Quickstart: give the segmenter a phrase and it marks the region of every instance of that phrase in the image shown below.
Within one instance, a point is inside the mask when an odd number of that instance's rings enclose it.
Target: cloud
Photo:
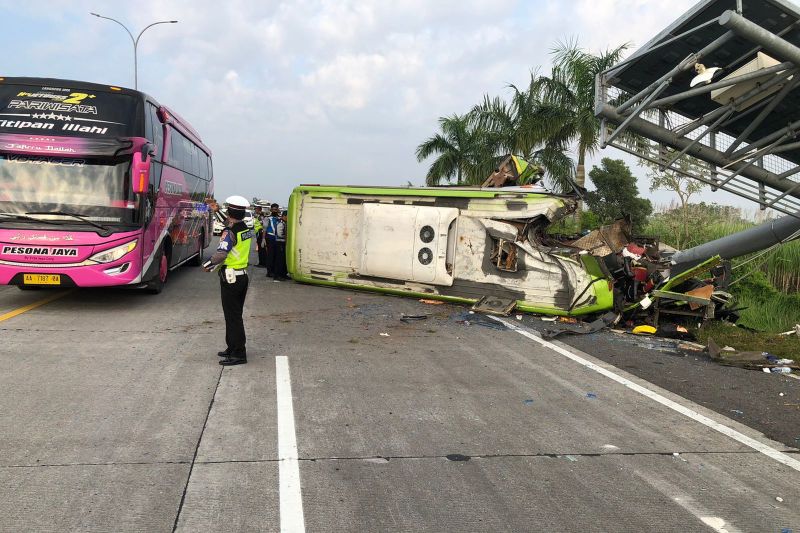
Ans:
[[[1,1],[8,27],[29,27],[22,42],[19,35],[0,35],[12,75],[52,75],[132,86],[131,42],[120,27],[85,14],[100,8],[137,30],[156,20],[180,20],[178,24],[153,27],[141,38],[139,49],[139,86],[189,120],[214,151],[218,196],[238,194],[284,200],[298,182],[335,182],[388,184],[423,183],[428,163],[417,163],[413,149],[436,130],[438,117],[467,111],[486,95],[506,94],[508,83],[524,85],[535,68],[549,69],[550,47],[558,40],[577,36],[582,45],[596,51],[631,41],[643,44],[693,3],[687,0],[662,3],[640,0],[519,1],[515,0],[231,0],[224,2],[205,0],[144,0],[134,5],[76,0],[68,6],[59,2],[41,2],[26,7]],[[66,53],[64,43],[80,51],[76,56]]]

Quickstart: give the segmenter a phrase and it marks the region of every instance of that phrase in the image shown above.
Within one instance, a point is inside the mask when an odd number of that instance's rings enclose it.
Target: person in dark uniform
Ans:
[[[266,219],[265,226],[267,242],[267,277],[273,277],[274,281],[287,280],[287,276],[285,255],[286,239],[286,222],[281,216],[278,204],[274,203],[271,206],[271,215]]]
[[[203,266],[207,272],[219,269],[222,305],[226,326],[226,349],[217,354],[225,358],[219,362],[223,367],[247,363],[246,350],[246,338],[243,320],[243,309],[248,287],[247,267],[252,243],[254,237],[253,232],[243,221],[249,202],[241,196],[232,196],[227,199],[228,207],[228,227],[222,232],[217,250]]]
[[[263,224],[265,217],[261,206],[257,206],[254,211],[253,220],[254,218],[254,228],[258,257],[258,262],[257,267],[263,268],[267,268],[267,257],[266,240],[264,234],[264,229]]]

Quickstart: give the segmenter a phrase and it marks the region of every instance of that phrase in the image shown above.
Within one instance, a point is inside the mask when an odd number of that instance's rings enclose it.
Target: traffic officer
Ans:
[[[247,267],[254,233],[243,221],[249,202],[242,196],[231,196],[226,201],[228,208],[227,228],[221,234],[218,248],[209,261],[203,264],[205,270],[209,272],[219,267],[222,306],[226,325],[226,349],[217,354],[223,358],[220,365],[229,366],[246,363],[246,339],[243,318],[243,308],[248,287]]]
[[[285,253],[286,241],[286,222],[282,219],[280,210],[277,203],[271,204],[271,211],[270,216],[265,220],[266,224],[265,228],[267,240],[267,277],[273,277],[275,282],[276,281],[289,279],[287,277]]]
[[[264,236],[264,225],[263,227],[264,216],[263,211],[261,206],[257,206],[254,211],[254,228],[258,257],[258,262],[257,266],[263,268],[267,268],[267,257],[266,240]]]

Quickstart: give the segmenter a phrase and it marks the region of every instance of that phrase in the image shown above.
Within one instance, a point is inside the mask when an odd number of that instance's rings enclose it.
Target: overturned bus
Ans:
[[[614,306],[612,285],[602,271],[595,255],[548,236],[547,229],[552,223],[575,211],[577,200],[572,196],[563,196],[523,187],[487,189],[465,188],[398,188],[335,186],[300,186],[293,191],[289,203],[289,228],[287,240],[287,265],[294,281],[464,303],[474,303],[486,297],[514,301],[517,310],[556,315],[579,315],[607,310]]]

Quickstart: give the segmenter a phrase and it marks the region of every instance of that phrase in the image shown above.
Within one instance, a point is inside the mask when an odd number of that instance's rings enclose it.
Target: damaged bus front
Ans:
[[[397,188],[302,186],[295,189],[290,198],[287,264],[294,280],[302,282],[473,304],[485,297],[514,301],[518,310],[557,315],[580,315],[608,310],[614,306],[612,285],[593,254],[547,235],[549,225],[576,210],[576,199],[517,187],[493,189],[445,188]]]

